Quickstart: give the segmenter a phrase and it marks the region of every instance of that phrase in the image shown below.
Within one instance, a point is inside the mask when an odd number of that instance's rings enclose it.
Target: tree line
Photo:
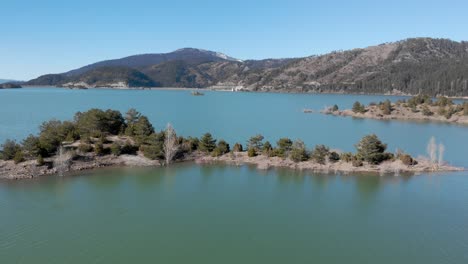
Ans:
[[[261,155],[272,157],[288,158],[296,162],[312,160],[320,164],[334,163],[339,161],[350,162],[355,166],[362,166],[364,161],[373,164],[379,164],[384,161],[400,159],[407,165],[415,165],[415,160],[409,155],[402,153],[393,154],[386,151],[387,146],[375,135],[368,135],[362,138],[356,145],[356,153],[334,151],[324,145],[318,145],[309,150],[301,139],[293,141],[289,138],[280,138],[274,146],[261,135],[252,136],[246,143],[246,148],[239,142],[235,143],[232,148],[229,143],[222,139],[216,139],[210,133],[206,133],[201,137],[186,137],[178,136],[172,126],[168,125],[164,130],[156,131],[148,118],[132,108],[124,114],[115,110],[108,110],[92,109],[85,112],[79,112],[75,114],[73,121],[50,120],[41,124],[38,135],[30,135],[20,143],[13,140],[7,140],[1,145],[0,158],[7,160],[13,160],[18,163],[28,160],[36,159],[39,166],[44,165],[44,158],[55,156],[62,146],[77,142],[76,147],[76,152],[83,154],[93,151],[95,155],[115,155],[130,154],[134,155],[140,152],[146,157],[153,160],[159,160],[168,164],[174,160],[181,159],[186,155],[196,151],[216,157],[229,153],[246,151],[249,158]],[[108,140],[112,136],[118,136],[119,140]]]

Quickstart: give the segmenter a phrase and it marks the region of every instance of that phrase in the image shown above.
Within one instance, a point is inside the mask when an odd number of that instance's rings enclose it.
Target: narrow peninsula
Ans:
[[[200,138],[178,136],[170,123],[163,131],[156,131],[147,117],[132,108],[124,114],[114,110],[92,109],[88,111],[76,113],[73,121],[50,120],[42,124],[38,136],[30,135],[20,143],[13,140],[7,140],[1,145],[0,156],[0,178],[12,179],[29,178],[57,174],[62,175],[66,173],[105,167],[167,166],[174,162],[194,162],[202,164],[219,162],[232,165],[254,164],[260,169],[267,169],[271,167],[311,170],[324,173],[331,172],[368,172],[377,174],[392,173],[413,173],[443,171],[458,171],[463,169],[449,165],[442,160],[442,153],[437,155],[437,146],[433,138],[428,146],[429,158],[415,158],[401,151],[394,153],[386,152],[387,146],[373,133],[364,137],[356,144],[356,153],[334,150],[324,145],[318,145],[309,150],[303,141],[286,138],[279,139],[274,146],[261,135],[255,135],[248,140],[245,149],[241,143],[236,143],[231,147],[224,139],[217,140],[208,132]]]

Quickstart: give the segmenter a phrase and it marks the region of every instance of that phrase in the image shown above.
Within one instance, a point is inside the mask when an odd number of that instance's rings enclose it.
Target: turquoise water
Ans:
[[[468,263],[468,176],[466,172],[432,174],[413,176],[323,175],[287,170],[260,171],[248,166],[200,166],[192,164],[179,164],[170,168],[101,170],[62,177],[51,176],[38,179],[14,181],[0,181],[0,263],[291,263]],[[468,127],[434,123],[382,122],[302,113],[303,108],[319,109],[337,103],[341,108],[350,107],[355,100],[365,102],[378,101],[387,97],[368,96],[272,94],[207,92],[204,96],[195,97],[186,91],[64,90],[44,89],[0,90],[0,140],[7,138],[21,139],[29,133],[35,133],[40,122],[51,118],[70,119],[74,112],[94,107],[124,110],[134,107],[149,116],[158,129],[170,121],[182,135],[200,135],[208,130],[218,138],[245,143],[249,136],[260,132],[273,141],[282,136],[303,139],[310,147],[319,142],[345,150],[353,150],[353,145],[363,134],[375,133],[388,143],[391,150],[398,147],[406,149],[413,155],[424,154],[427,141],[433,135],[446,146],[446,160],[455,165],[468,167]]]
[[[437,140],[443,142],[447,150],[446,159],[456,165],[468,165],[468,127],[439,123],[416,124],[409,122],[365,120],[346,117],[335,117],[318,114],[304,114],[301,109],[308,108],[319,110],[336,103],[341,109],[350,108],[356,100],[366,103],[388,99],[395,100],[401,97],[338,95],[319,95],[256,93],[208,92],[203,96],[191,96],[189,91],[111,90],[100,89],[84,90],[76,90],[52,88],[43,89],[29,88],[22,89],[0,90],[0,143],[7,138],[22,139],[31,133],[37,133],[39,125],[44,121],[53,118],[65,120],[72,119],[75,112],[87,110],[91,108],[110,108],[125,111],[133,107],[149,117],[151,122],[159,129],[164,128],[168,122],[172,123],[179,134],[186,136],[199,136],[208,131],[218,138],[222,138],[233,144],[236,140],[244,144],[250,136],[260,133],[273,142],[284,135],[293,139],[300,138],[311,147],[316,144],[325,144],[331,147],[349,151],[354,150],[354,144],[363,136],[370,133],[375,133],[384,141],[389,144],[389,150],[393,151],[397,148],[402,148],[414,155],[425,155],[427,143],[431,136],[435,136]]]

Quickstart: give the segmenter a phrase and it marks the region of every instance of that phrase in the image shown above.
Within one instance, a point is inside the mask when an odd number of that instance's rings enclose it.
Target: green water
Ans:
[[[468,263],[468,176],[466,172],[431,174],[412,176],[321,175],[287,170],[259,171],[251,167],[207,166],[179,164],[170,168],[101,170],[62,177],[45,177],[38,179],[14,181],[0,181],[0,263],[303,263]],[[403,148],[413,155],[424,155],[427,142],[433,135],[446,146],[445,160],[455,165],[468,167],[468,127],[435,123],[385,122],[301,113],[302,108],[318,109],[337,103],[342,108],[351,106],[354,101],[371,102],[387,98],[378,96],[309,95],[238,93],[208,93],[200,97],[191,96],[188,91],[142,91],[34,89],[0,90],[0,141],[9,138],[21,139],[29,133],[35,133],[40,122],[51,118],[70,119],[75,111],[97,107],[124,110],[134,106],[148,116],[158,129],[171,121],[181,135],[198,135],[210,130],[216,137],[244,143],[251,134],[261,133],[273,141],[282,136],[301,138],[310,146],[321,143],[345,150],[353,150],[353,144],[363,135],[374,132],[389,144],[389,149]]]
[[[404,177],[317,175],[281,170],[263,172],[247,167],[200,166],[185,164],[171,168],[120,170],[107,170],[70,177],[51,177],[35,180],[6,182],[0,185],[0,256],[4,263],[345,263],[468,263],[468,190],[466,175],[459,174]]]

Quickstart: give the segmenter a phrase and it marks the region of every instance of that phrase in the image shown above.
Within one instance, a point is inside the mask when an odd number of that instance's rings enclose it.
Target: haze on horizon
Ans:
[[[414,37],[448,38],[457,41],[466,40],[466,13],[468,2],[459,0],[437,1],[396,1],[381,3],[369,0],[349,1],[329,1],[325,3],[318,1],[247,1],[243,0],[227,3],[212,0],[196,1],[92,1],[88,0],[78,1],[17,1],[7,0],[2,2],[2,16],[0,26],[2,41],[0,45],[0,79],[28,80],[47,73],[60,73],[98,61],[145,53],[163,53],[186,47],[218,51],[239,59],[252,59],[301,57],[333,51],[364,47]]]

